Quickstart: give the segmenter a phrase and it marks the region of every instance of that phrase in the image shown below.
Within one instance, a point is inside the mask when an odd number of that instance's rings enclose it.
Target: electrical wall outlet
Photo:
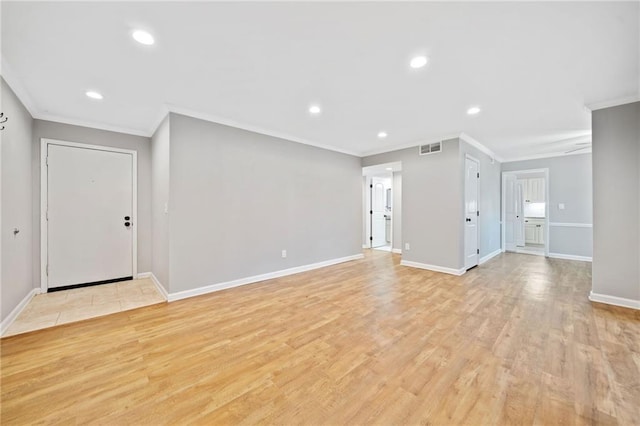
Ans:
[[[286,250],[282,250],[281,254],[282,258],[286,258],[287,256],[287,252]]]
[[[408,251],[409,249],[410,251],[410,245],[409,243],[405,243],[404,248],[404,249]]]

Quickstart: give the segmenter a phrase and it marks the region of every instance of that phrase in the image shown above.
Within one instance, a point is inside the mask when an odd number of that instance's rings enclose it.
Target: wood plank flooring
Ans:
[[[1,424],[61,423],[66,424],[302,424],[306,425],[411,424],[637,424],[640,420],[640,312],[590,303],[591,264],[518,254],[504,254],[460,277],[399,266],[399,255],[368,250],[365,259],[167,304],[163,304],[1,339]]]

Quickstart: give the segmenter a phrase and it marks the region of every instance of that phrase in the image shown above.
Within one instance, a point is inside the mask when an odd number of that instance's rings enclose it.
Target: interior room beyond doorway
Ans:
[[[401,205],[399,188],[401,180],[401,162],[382,164],[363,168],[363,248],[375,249],[390,252],[400,253],[401,239],[398,231],[400,227],[396,226],[400,222]]]

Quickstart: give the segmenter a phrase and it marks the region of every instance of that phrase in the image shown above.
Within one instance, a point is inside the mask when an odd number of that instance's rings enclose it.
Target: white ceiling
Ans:
[[[565,152],[590,139],[590,112],[584,106],[623,99],[638,99],[640,84],[640,3],[585,2],[551,3],[478,2],[424,3],[331,3],[83,2],[2,2],[2,73],[37,117],[150,134],[168,109],[362,156],[466,133],[506,159]],[[156,36],[155,46],[138,45],[131,37],[133,28],[144,28]],[[419,71],[408,67],[409,59],[416,54],[428,54],[429,64]],[[322,105],[322,115],[311,118],[307,110],[311,102]],[[83,94],[90,89],[104,93],[104,101],[90,100]],[[470,105],[481,105],[482,113],[472,117],[465,113]],[[382,129],[390,134],[382,141],[376,135]]]

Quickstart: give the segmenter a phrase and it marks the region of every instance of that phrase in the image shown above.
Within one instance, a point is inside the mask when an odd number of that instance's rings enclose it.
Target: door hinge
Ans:
[[[479,249],[477,249],[477,254],[479,254]]]
[[[373,239],[372,235],[371,237],[370,235],[370,241],[374,240]]]
[[[50,275],[49,274],[49,266],[47,263],[46,268],[46,276]]]
[[[481,177],[480,176],[479,171],[477,174],[477,178]]]
[[[370,209],[370,215],[374,214],[373,213],[372,209],[371,211]]]
[[[370,188],[373,188],[373,186],[374,185],[370,184]]]
[[[48,166],[48,155],[45,159],[46,166]]]
[[[477,211],[477,216],[479,216],[479,211]]]

